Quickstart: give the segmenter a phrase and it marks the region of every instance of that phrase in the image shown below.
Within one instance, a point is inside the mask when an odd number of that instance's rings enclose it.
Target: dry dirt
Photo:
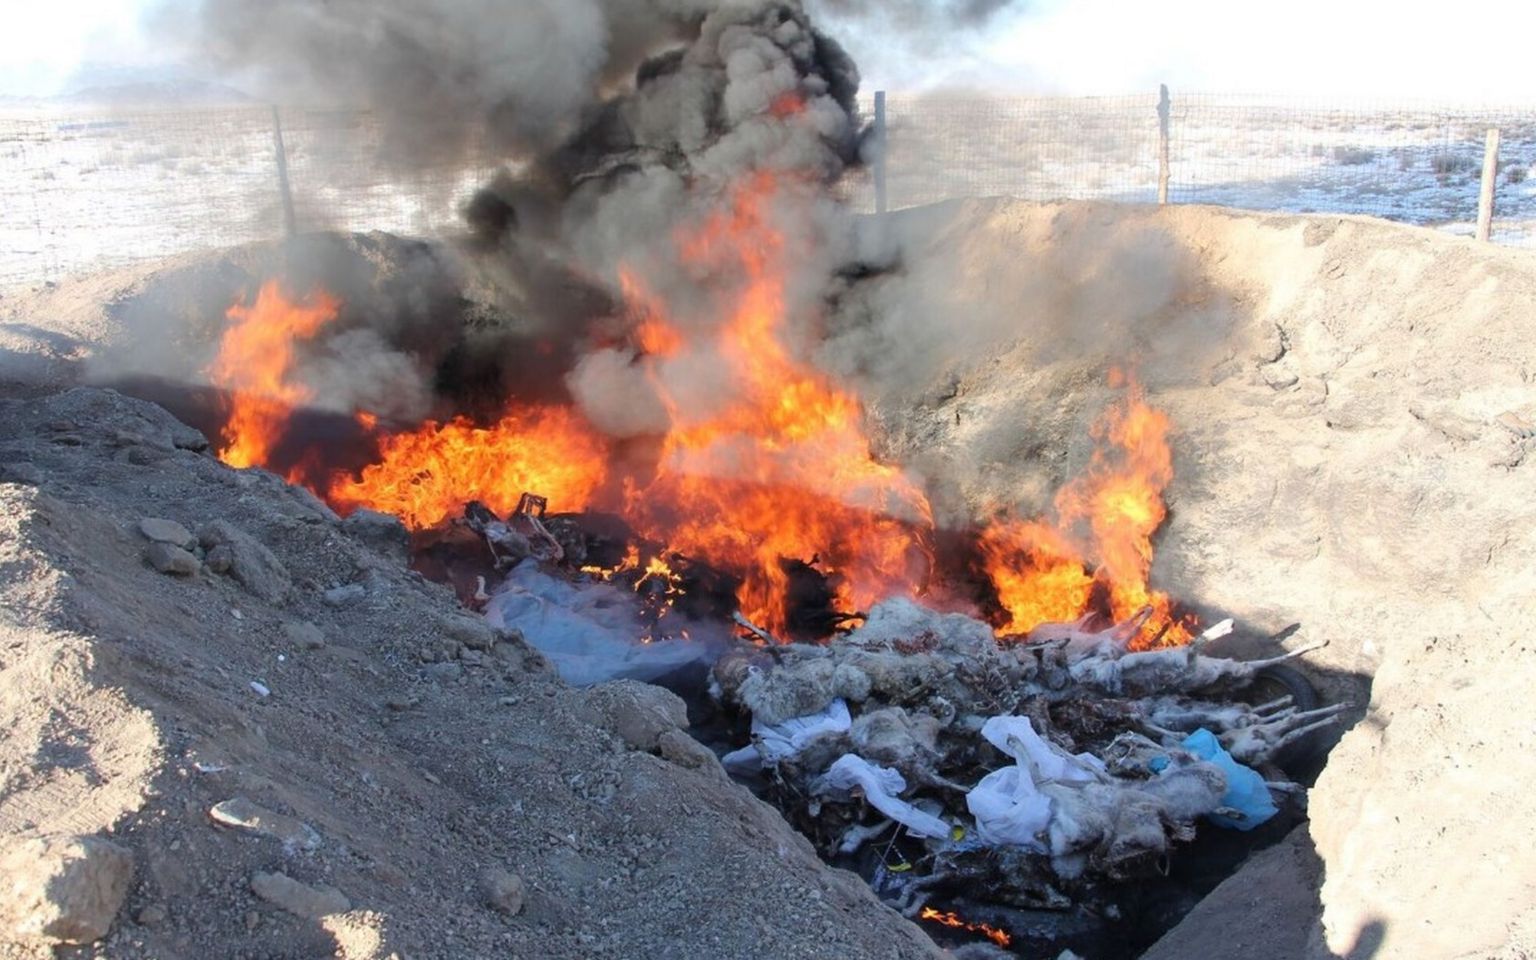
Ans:
[[[1329,695],[1362,705],[1310,796],[1311,822],[1227,881],[1149,954],[1154,957],[1525,957],[1536,944],[1536,866],[1522,851],[1536,817],[1536,717],[1528,706],[1536,665],[1527,626],[1536,613],[1534,255],[1363,219],[1258,215],[1205,208],[969,201],[896,215],[886,238],[908,252],[907,272],[876,284],[871,301],[917,358],[869,392],[886,451],[929,477],[941,517],[958,523],[1007,505],[1039,510],[1092,449],[1086,426],[1109,398],[1106,367],[1135,355],[1151,401],[1173,416],[1176,473],[1153,579],[1211,614],[1235,615],[1246,629],[1234,652],[1258,651],[1263,636],[1299,621],[1289,644],[1330,639],[1307,663]],[[715,777],[630,748],[584,719],[583,697],[553,680],[526,651],[504,643],[446,683],[422,659],[457,655],[438,620],[454,615],[447,592],[410,577],[269,476],[234,472],[175,444],[176,429],[152,408],[94,391],[11,405],[0,416],[4,511],[0,709],[12,734],[0,754],[0,833],[106,831],[133,851],[138,870],[126,912],[100,956],[344,955],[797,956],[919,955],[930,947],[847,875],[825,869],[767,808]],[[35,395],[55,390],[120,333],[134,292],[192,269],[183,264],[0,300],[0,379]],[[175,580],[146,566],[136,522],[149,515],[197,526],[224,518],[268,546],[291,575],[291,594],[272,604],[220,573]],[[237,795],[311,823],[324,839],[318,853],[288,856],[277,844],[209,824],[208,807]],[[258,870],[341,890],[354,909],[317,923],[286,914],[249,892]],[[523,912],[510,919],[485,907],[476,880],[490,866],[521,875],[529,890]],[[327,643],[307,651],[283,631],[295,619],[319,624]],[[323,591],[353,581],[368,588],[351,606],[329,607]],[[238,251],[216,261],[237,278],[261,259]]]
[[[361,541],[311,498],[258,471],[234,472],[196,449],[203,440],[155,406],[106,391],[82,388],[0,406],[0,712],[7,735],[0,750],[0,838],[100,833],[130,850],[137,870],[123,913],[107,940],[63,955],[122,958],[559,956],[564,957],[924,957],[938,954],[924,934],[878,902],[857,877],[824,867],[804,838],[674,734],[667,741],[675,763],[625,742],[664,734],[677,720],[622,691],[583,694],[559,682],[539,655],[464,616],[449,591],[408,572],[383,535]],[[168,518],[193,531],[222,521],[235,529],[235,565],[221,575],[212,549],[194,576],[162,575],[147,562],[142,518]],[[309,825],[320,838],[316,849],[214,824],[209,810],[236,797]],[[314,890],[337,889],[351,907],[319,918],[298,916],[254,895],[257,874],[281,874]],[[481,874],[495,869],[522,879],[522,906],[510,917],[489,904]],[[47,948],[8,941],[0,957],[47,956]]]
[[[1151,955],[1162,960],[1185,956],[1520,957],[1531,955],[1536,863],[1521,851],[1536,819],[1536,715],[1530,707],[1536,652],[1529,626],[1536,611],[1536,322],[1536,256],[1365,219],[1258,215],[1217,209],[975,201],[911,213],[892,227],[917,254],[913,277],[892,280],[891,303],[962,264],[978,310],[1015,310],[1016,332],[984,360],[940,367],[878,404],[894,458],[923,463],[953,517],[1016,504],[1036,510],[1090,452],[1083,425],[1104,404],[1107,365],[1133,353],[1152,402],[1172,414],[1176,473],[1153,580],[1213,613],[1235,616],[1257,636],[1300,622],[1290,645],[1326,637],[1332,644],[1306,661],[1334,697],[1370,698],[1361,720],[1342,738],[1310,797],[1311,820],[1288,854],[1271,852],[1231,879]],[[1116,332],[1063,328],[1110,317]]]

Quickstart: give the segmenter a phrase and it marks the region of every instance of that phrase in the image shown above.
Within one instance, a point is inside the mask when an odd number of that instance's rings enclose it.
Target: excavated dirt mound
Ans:
[[[111,935],[70,955],[120,958],[287,957],[925,957],[939,954],[922,932],[879,903],[856,876],[827,868],[775,812],[726,779],[713,755],[678,730],[683,703],[659,688],[619,683],[579,693],[559,681],[538,653],[463,613],[449,591],[406,571],[399,529],[382,519],[341,522],[317,501],[261,471],[235,472],[212,459],[202,438],[151,404],[81,387],[43,399],[0,403],[0,759],[0,857],[8,856],[0,957],[48,956],[43,940],[13,937],[21,910],[47,876],[27,838],[102,834],[130,854],[134,875]]]
[[[1135,357],[1151,403],[1171,413],[1176,473],[1152,579],[1211,613],[1234,616],[1260,634],[1300,622],[1297,638],[1332,641],[1307,661],[1333,698],[1370,699],[1361,719],[1339,743],[1310,797],[1311,826],[1231,879],[1150,955],[1172,957],[1418,956],[1527,956],[1531,950],[1536,864],[1519,852],[1536,818],[1536,724],[1527,703],[1536,668],[1528,625],[1536,611],[1536,307],[1536,256],[1365,219],[1272,216],[1211,209],[973,201],[899,215],[890,228],[910,267],[871,299],[890,317],[958,274],[969,302],[947,314],[961,343],[979,327],[994,337],[983,359],[934,362],[877,402],[893,459],[923,465],[951,518],[984,514],[1002,505],[1038,511],[1091,452],[1084,425],[1104,403],[1106,367]]]
[[[1529,253],[1362,219],[1260,215],[1205,208],[974,201],[906,212],[863,231],[871,256],[903,267],[862,280],[843,296],[822,363],[864,383],[885,452],[927,478],[941,522],[960,525],[1004,507],[1037,513],[1092,454],[1088,426],[1109,400],[1108,369],[1133,361],[1151,402],[1172,415],[1176,471],[1153,574],[1156,585],[1246,627],[1220,654],[1271,652],[1261,637],[1301,624],[1287,645],[1330,639],[1306,664],[1328,696],[1360,704],[1310,796],[1311,823],[1252,859],[1152,950],[1152,957],[1523,957],[1536,948],[1535,867],[1521,852],[1536,817],[1536,722],[1525,704],[1536,670],[1527,624],[1536,612],[1536,426],[1536,259]],[[137,865],[126,911],[103,956],[351,954],[785,956],[919,955],[928,945],[846,875],[827,871],[782,823],[674,737],[665,751],[706,773],[631,748],[583,717],[613,724],[611,703],[586,704],[516,644],[445,639],[452,600],[354,538],[313,503],[261,473],[238,474],[176,445],[177,430],[151,408],[93,391],[7,408],[0,422],[5,508],[0,706],[9,730],[0,771],[0,826],[8,834],[113,832]],[[77,378],[80,360],[140,350],[124,322],[147,323],[185,288],[190,342],[207,349],[207,325],[269,259],[256,251],[93,280],[0,301],[0,379],[39,394]],[[175,579],[147,567],[137,522],[148,515],[197,527],[223,518],[271,550],[291,580],[280,601],[261,600],[225,573]],[[237,796],[311,824],[323,843],[307,855],[209,823],[210,806]],[[324,900],[334,886],[352,909],[303,921],[251,893],[255,873],[285,873]],[[484,870],[520,874],[527,892],[512,919],[485,906]],[[207,316],[196,293],[201,269],[230,271],[209,287]],[[310,650],[294,622],[316,623],[326,642]]]

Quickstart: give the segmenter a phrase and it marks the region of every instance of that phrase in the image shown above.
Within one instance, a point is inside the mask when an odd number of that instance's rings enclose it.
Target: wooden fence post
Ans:
[[[875,92],[875,122],[874,181],[876,213],[884,215],[887,211],[886,159],[887,155],[886,99],[885,90]]]
[[[1171,104],[1169,90],[1166,84],[1160,84],[1160,97],[1157,109],[1159,120],[1159,169],[1157,198],[1159,205],[1166,205],[1168,201],[1170,173],[1170,126]]]
[[[1485,242],[1490,240],[1498,162],[1498,152],[1500,140],[1500,129],[1491,128],[1487,131],[1481,181],[1476,238]]]
[[[279,109],[277,105],[273,103],[272,110],[273,132],[277,174],[284,221],[285,236],[290,238],[296,235],[295,215],[288,174],[286,151],[282,131]]]

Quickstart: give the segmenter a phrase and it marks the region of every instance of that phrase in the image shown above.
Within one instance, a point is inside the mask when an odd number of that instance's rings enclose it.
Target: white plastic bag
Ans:
[[[1049,826],[1053,810],[1052,800],[1038,789],[1043,782],[1092,782],[1104,768],[1102,762],[1088,754],[1070,755],[1036,733],[1027,717],[1002,716],[989,719],[983,726],[981,735],[997,748],[1015,758],[1015,764],[989,774],[967,794],[967,807],[975,818],[978,837],[988,843],[1024,846],[1040,850],[1046,849],[1039,837]]]
[[[886,816],[906,826],[912,833],[936,839],[949,837],[950,827],[943,820],[922,811],[896,796],[906,788],[905,780],[898,771],[874,765],[854,754],[844,754],[816,782],[812,790],[818,793],[847,793],[857,786],[862,790],[868,802]]]
[[[751,729],[754,743],[727,754],[722,761],[730,771],[747,772],[760,768],[764,762],[775,762],[795,756],[809,743],[822,735],[848,731],[851,727],[851,716],[845,700],[836,699],[823,710],[813,714],[790,719],[775,725],[765,724],[754,718]]]

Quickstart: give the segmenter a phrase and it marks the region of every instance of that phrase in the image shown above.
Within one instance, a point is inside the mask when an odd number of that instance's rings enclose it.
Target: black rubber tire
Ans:
[[[1291,696],[1296,707],[1302,711],[1312,710],[1322,706],[1321,698],[1308,677],[1301,671],[1284,664],[1275,664],[1261,668],[1256,674],[1244,699],[1256,705],[1271,701],[1287,694]]]
[[[1298,710],[1307,711],[1323,706],[1322,699],[1309,678],[1301,671],[1282,663],[1261,668],[1245,693],[1244,700],[1257,706],[1289,694]],[[1281,749],[1271,758],[1276,767],[1293,777],[1313,775],[1326,756],[1326,747],[1329,730],[1316,731]]]

